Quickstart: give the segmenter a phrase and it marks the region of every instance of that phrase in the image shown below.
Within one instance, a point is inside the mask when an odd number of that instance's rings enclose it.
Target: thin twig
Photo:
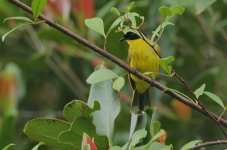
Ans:
[[[55,53],[53,54],[51,55],[53,55],[53,59],[55,62],[66,76],[72,83],[77,89],[77,90],[80,94],[78,95],[81,95],[80,98],[84,98],[82,96],[82,94],[86,89],[85,85],[82,83],[81,79],[77,76],[66,62],[64,62],[64,60]]]
[[[216,141],[212,141],[201,143],[197,145],[193,148],[191,149],[195,150],[200,148],[205,147],[216,145],[226,145],[227,144],[227,140],[218,140]]]
[[[158,56],[159,56],[160,59],[161,57],[159,53],[158,53],[154,46],[156,45],[151,45],[150,42],[147,41],[142,32],[138,29],[137,30],[142,38],[153,50],[156,54]]]
[[[173,74],[184,86],[190,93],[193,97],[198,103],[198,104],[211,119],[217,124],[222,132],[225,136],[226,138],[227,136],[227,135],[224,130],[220,122],[219,121],[220,116],[219,118],[215,118],[204,106],[200,101],[199,103],[199,101],[191,88],[187,82],[173,69],[172,70]],[[153,46],[149,43],[141,32],[141,31],[137,29],[137,30],[142,38],[154,51],[159,57],[160,59],[161,57],[155,49],[154,46]]]
[[[46,58],[45,60],[47,64],[56,74],[69,88],[76,97],[81,99],[83,98],[82,94],[85,90],[85,86],[84,85],[71,69],[69,66],[65,65],[64,67],[62,66],[63,62],[61,58],[59,57],[53,52],[51,56]],[[32,28],[28,28],[28,33],[33,43],[31,44],[34,45],[34,49],[40,52],[41,53],[45,50],[44,46],[38,37],[36,36],[35,32]]]
[[[219,122],[220,118],[222,118],[222,117],[225,113],[227,110],[225,109],[221,114],[218,119]]]
[[[192,90],[189,85],[174,69],[172,69],[173,75],[174,76],[188,89],[190,93],[193,97],[196,101],[197,99],[197,98]]]
[[[173,73],[179,81],[183,83],[183,84],[193,97],[201,108],[206,112],[209,117],[210,115],[210,117],[219,127],[221,131],[224,135],[227,139],[227,135],[219,121],[220,116],[219,118],[215,118],[205,107],[198,99],[191,88],[189,84],[178,74],[177,74],[175,70],[173,70]]]
[[[53,72],[58,75],[58,76],[65,84],[73,93],[75,96],[79,98],[80,96],[77,92],[76,88],[74,87],[76,86],[73,86],[72,82],[69,81],[68,78],[65,77],[64,73],[60,70],[58,65],[53,61],[51,57],[47,57],[45,60],[48,65]]]
[[[222,132],[227,139],[227,135],[222,126],[218,119],[220,118],[216,118],[212,115],[214,114],[212,114],[204,107],[200,101],[198,101],[199,106],[201,106],[201,107],[207,114],[208,115],[209,115],[212,120],[217,124]]]
[[[142,73],[137,71],[134,69],[130,67],[124,62],[118,58],[114,56],[107,51],[104,50],[97,46],[82,38],[74,33],[70,31],[64,27],[49,19],[45,16],[40,14],[39,19],[44,20],[45,20],[45,23],[63,33],[81,44],[87,47],[103,56],[107,58],[130,73],[136,76],[140,79],[141,79],[150,84],[158,89],[162,91],[165,91],[166,88],[167,90],[167,87],[163,85],[151,78],[147,76]],[[177,93],[171,91],[167,91],[165,93],[174,98],[180,101],[186,105],[199,112],[205,116],[212,119],[211,116],[207,115],[207,114],[200,106],[196,105],[186,98],[182,96]],[[32,9],[23,3],[17,0],[7,0],[12,3],[18,7],[31,14],[32,14]],[[221,117],[220,122],[223,126],[227,127],[227,121]],[[218,116],[210,112],[217,120]]]
[[[215,43],[216,42],[214,36],[214,35],[207,24],[205,19],[202,15],[198,14],[197,16],[196,14],[196,18],[200,24],[203,31],[205,35],[210,43]]]
[[[226,42],[227,42],[227,33],[225,29],[221,26],[220,27],[220,22],[217,18],[216,20],[215,13],[212,7],[208,7],[208,12],[211,17],[214,24],[218,29],[220,32],[220,33]]]
[[[173,74],[184,86],[190,93],[196,101],[197,103],[198,101],[198,104],[211,119],[218,125],[221,131],[224,135],[226,138],[227,136],[227,135],[222,126],[220,122],[219,123],[220,116],[219,118],[215,118],[204,106],[200,101],[199,103],[199,101],[191,88],[187,82],[173,69],[172,70]],[[155,49],[154,46],[153,46],[149,43],[141,32],[141,31],[137,29],[137,30],[142,38],[154,51],[159,57],[160,59],[161,57]]]

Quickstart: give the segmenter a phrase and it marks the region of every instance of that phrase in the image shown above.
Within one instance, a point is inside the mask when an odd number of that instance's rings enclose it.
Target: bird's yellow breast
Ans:
[[[129,56],[129,65],[139,71],[143,73],[149,73],[149,76],[153,78],[155,78],[157,74],[159,71],[159,56],[155,53],[160,51],[158,45],[154,43],[150,43],[154,48],[157,51],[155,52],[151,46],[147,44],[142,38],[134,40],[129,40],[127,41],[129,45],[128,58]],[[139,79],[133,75],[130,75],[132,79],[135,83],[136,89],[138,92],[142,93],[150,86],[147,83]]]

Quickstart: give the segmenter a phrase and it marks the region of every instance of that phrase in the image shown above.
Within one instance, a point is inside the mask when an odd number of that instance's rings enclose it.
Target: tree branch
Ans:
[[[172,91],[165,89],[169,89],[167,87],[163,85],[151,78],[147,76],[142,73],[137,71],[134,69],[130,67],[124,62],[118,58],[114,56],[108,52],[84,39],[64,27],[53,21],[49,19],[45,16],[44,15],[40,15],[39,18],[40,19],[44,21],[45,23],[59,31],[73,39],[88,48],[89,48],[94,51],[107,58],[130,73],[145,81],[151,85],[155,87],[164,92],[170,96],[178,100],[195,110],[199,112],[205,116],[211,119],[212,119],[211,116],[207,115],[207,112],[206,112],[199,106],[193,103],[188,99]],[[18,0],[7,0],[12,3],[18,7],[31,14],[32,14],[32,12],[31,8]],[[220,122],[223,126],[227,127],[227,121],[221,118],[220,121]],[[210,114],[217,119],[218,119],[218,116],[210,112]]]
[[[212,141],[201,143],[196,146],[193,148],[192,149],[194,150],[204,147],[216,145],[224,145],[225,144],[226,145],[227,144],[227,140],[218,140],[216,141]]]
[[[203,110],[206,112],[209,117],[210,118],[217,124],[221,131],[227,139],[227,135],[220,122],[219,121],[220,115],[219,118],[215,118],[205,107],[198,99],[192,90],[187,82],[183,79],[181,77],[175,70],[173,70],[173,74],[175,75],[177,79],[181,81],[182,83],[187,89],[193,97],[198,103],[198,104],[202,109]]]

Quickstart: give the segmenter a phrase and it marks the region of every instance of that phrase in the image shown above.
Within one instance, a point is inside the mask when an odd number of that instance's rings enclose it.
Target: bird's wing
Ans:
[[[152,47],[153,49],[154,47],[154,49],[158,54],[159,56],[160,54],[160,49],[159,45],[154,42],[153,42],[149,40],[148,40],[150,44]]]

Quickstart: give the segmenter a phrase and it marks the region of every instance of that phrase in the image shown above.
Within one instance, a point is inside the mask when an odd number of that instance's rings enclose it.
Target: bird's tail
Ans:
[[[149,93],[149,89],[148,89],[143,93],[138,93],[135,89],[133,92],[131,107],[131,112],[135,114],[140,114],[146,109],[150,107]]]

